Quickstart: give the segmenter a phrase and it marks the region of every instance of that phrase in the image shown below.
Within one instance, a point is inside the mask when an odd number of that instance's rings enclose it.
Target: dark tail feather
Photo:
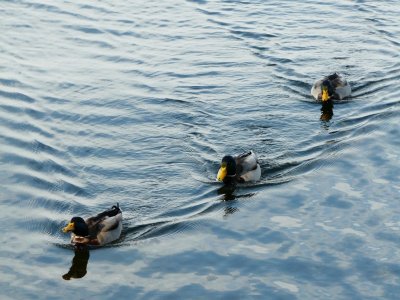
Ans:
[[[121,211],[119,207],[119,203],[117,203],[117,205],[112,206],[112,208],[101,213],[100,213],[91,219],[95,220],[94,221],[98,220],[106,216],[111,217],[115,216],[120,213],[121,213]]]
[[[327,79],[332,81],[338,78],[339,76],[339,75],[336,71],[335,73],[328,76]]]
[[[116,205],[112,206],[111,210],[108,211],[113,214],[111,215],[108,216],[110,217],[116,215],[119,213],[121,213],[121,211],[119,207],[119,203],[117,201]]]

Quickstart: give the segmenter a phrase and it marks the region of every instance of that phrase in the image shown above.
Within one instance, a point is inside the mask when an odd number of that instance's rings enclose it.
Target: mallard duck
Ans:
[[[311,89],[311,93],[313,97],[317,100],[321,100],[323,102],[333,99],[341,100],[351,95],[351,87],[343,76],[337,73],[333,74],[325,77],[315,82]]]
[[[64,233],[71,232],[71,243],[75,245],[83,244],[94,245],[103,245],[112,242],[120,237],[122,229],[122,213],[118,204],[110,209],[98,214],[85,220],[80,217],[73,217],[67,226],[62,229]]]
[[[224,156],[221,162],[221,165],[217,175],[217,180],[222,181],[226,184],[230,184],[239,182],[240,183],[252,181],[258,181],[261,176],[261,170],[256,154],[252,151],[247,152],[236,156]]]

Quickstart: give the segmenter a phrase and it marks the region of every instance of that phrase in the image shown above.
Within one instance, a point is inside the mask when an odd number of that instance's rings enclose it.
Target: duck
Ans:
[[[71,244],[76,246],[83,245],[101,246],[116,240],[120,237],[122,230],[122,213],[118,203],[109,209],[100,213],[95,216],[90,217],[85,220],[81,217],[73,217],[68,224],[62,230],[64,233],[71,232]]]
[[[261,176],[261,169],[258,160],[257,156],[252,150],[236,156],[227,155],[222,158],[219,170],[217,174],[217,181],[221,181],[225,184],[231,184],[249,182],[254,182],[260,180]]]
[[[317,100],[321,100],[323,103],[329,100],[341,100],[351,95],[351,88],[349,84],[345,78],[340,74],[335,72],[335,73],[327,76],[315,82],[311,89],[311,95]]]

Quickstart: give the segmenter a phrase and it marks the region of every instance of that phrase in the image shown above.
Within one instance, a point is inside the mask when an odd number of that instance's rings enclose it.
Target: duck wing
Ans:
[[[112,217],[107,217],[100,222],[102,223],[99,223],[99,228],[101,232],[106,232],[114,230],[118,227],[122,220],[122,213]]]
[[[337,73],[336,73],[327,77],[330,81],[335,90],[336,98],[342,100],[342,99],[351,95],[351,88],[346,79],[341,75]]]
[[[235,157],[237,168],[238,174],[241,175],[253,170],[257,169],[258,163],[258,159],[256,155],[253,151],[248,151],[250,152],[243,153]]]
[[[258,181],[261,177],[261,170],[260,165],[259,165],[257,156],[253,151],[249,151],[249,152],[244,153],[237,156],[236,158],[238,177],[239,177],[238,181],[241,182]]]
[[[99,225],[100,231],[97,235],[97,239],[99,244],[102,245],[106,244],[118,239],[120,237],[122,230],[122,212],[112,217],[106,217]]]
[[[118,202],[117,205],[112,207],[112,208],[100,213],[97,215],[89,218],[84,221],[88,224],[89,232],[89,237],[95,237],[99,232],[112,230],[113,227],[117,227],[119,222],[122,220],[122,212],[119,207]]]

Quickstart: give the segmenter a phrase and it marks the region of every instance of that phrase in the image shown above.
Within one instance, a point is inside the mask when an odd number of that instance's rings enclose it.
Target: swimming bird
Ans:
[[[351,95],[351,88],[349,84],[343,76],[337,73],[335,73],[318,80],[315,82],[311,89],[311,93],[313,97],[317,100],[321,100],[323,102],[334,99],[341,100]]]
[[[217,175],[217,180],[222,181],[226,184],[231,184],[247,182],[252,181],[258,181],[261,176],[261,169],[256,154],[252,151],[247,152],[236,156],[232,156],[228,155],[223,157],[221,163],[220,168]]]
[[[112,207],[112,208],[96,215],[85,220],[80,217],[73,217],[67,226],[62,229],[64,233],[71,232],[71,243],[74,245],[84,244],[93,245],[103,245],[112,242],[120,237],[122,229],[122,212],[119,207],[118,202],[117,205]]]

